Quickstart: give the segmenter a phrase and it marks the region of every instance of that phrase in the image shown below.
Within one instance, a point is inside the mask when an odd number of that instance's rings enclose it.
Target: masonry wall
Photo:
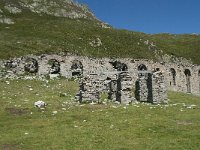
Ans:
[[[59,73],[50,75],[53,77],[60,75],[69,78],[73,77],[75,75],[86,76],[91,73],[98,74],[102,73],[106,76],[111,77],[115,75],[111,73],[118,70],[117,66],[113,67],[113,66],[110,62],[116,61],[120,62],[124,65],[125,64],[134,84],[138,77],[138,70],[143,69],[147,71],[153,71],[157,70],[162,71],[165,78],[165,83],[168,90],[178,91],[187,93],[191,93],[196,95],[200,95],[200,66],[195,65],[191,64],[183,64],[180,62],[179,64],[171,63],[166,64],[152,61],[148,60],[140,60],[125,58],[127,59],[112,59],[106,58],[98,59],[80,56],[72,56],[46,55],[36,56],[30,55],[25,57],[17,58],[10,60],[0,60],[0,78],[14,78],[20,76],[28,75],[39,76],[49,75],[53,67],[49,63],[50,60],[56,60],[59,62],[59,66],[60,70]],[[27,60],[27,59],[32,58],[36,60],[38,64],[38,70],[34,73],[28,73],[24,70],[26,65],[31,66]],[[141,67],[141,65],[144,66],[146,67]],[[175,74],[172,73],[175,72]]]

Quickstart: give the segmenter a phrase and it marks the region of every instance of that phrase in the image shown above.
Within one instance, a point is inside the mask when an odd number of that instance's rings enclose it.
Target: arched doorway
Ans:
[[[59,74],[60,72],[60,62],[55,59],[52,59],[48,61],[49,66],[50,64],[50,69],[49,73],[52,74]]]
[[[147,71],[147,68],[144,64],[140,64],[138,67],[138,71]]]
[[[77,60],[74,60],[72,63],[71,67],[72,75],[73,76],[82,76],[83,72],[83,66],[81,62]]]
[[[39,64],[38,66],[38,61],[36,59],[32,58],[27,58],[29,59],[26,59],[24,68],[25,72],[30,73],[37,73],[38,72]]]
[[[170,71],[170,78],[171,76],[170,81],[170,86],[176,86],[176,72],[174,68],[171,68]]]
[[[128,66],[124,63],[119,62],[121,61],[113,61],[115,62],[110,62],[108,63],[112,64],[113,68],[117,70],[118,71],[128,71]]]
[[[185,69],[184,73],[186,77],[186,84],[187,92],[190,93],[191,93],[191,83],[190,79],[191,77],[191,73],[189,69]]]
[[[144,72],[148,70],[146,66],[144,64],[140,64],[138,67],[138,76],[144,76],[146,74]]]

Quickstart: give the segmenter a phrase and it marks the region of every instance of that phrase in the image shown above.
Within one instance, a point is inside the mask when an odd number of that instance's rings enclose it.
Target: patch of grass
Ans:
[[[78,84],[73,81],[62,80],[39,81],[7,80],[0,80],[0,87],[0,148],[11,147],[22,149],[36,149],[40,150],[49,149],[113,149],[119,150],[126,149],[160,149],[164,150],[173,149],[199,149],[200,129],[200,113],[199,115],[200,98],[190,95],[179,93],[169,92],[170,103],[167,105],[162,105],[158,106],[149,104],[134,104],[129,106],[108,104],[109,105],[80,105],[73,102],[73,98],[78,89]],[[42,100],[48,103],[46,110],[40,110],[33,105],[36,100]],[[191,109],[186,107],[193,104],[197,106]],[[52,115],[52,111],[57,111],[57,115]],[[60,93],[68,93],[61,97]]]
[[[41,54],[52,54],[63,52],[69,52],[76,55],[81,55],[93,57],[126,57],[138,59],[141,58],[157,60],[153,49],[149,49],[149,45],[144,44],[145,41],[153,42],[156,46],[156,49],[162,50],[164,54],[168,54],[177,57],[183,57],[192,60],[195,64],[200,64],[200,52],[199,54],[200,46],[200,35],[183,35],[161,34],[151,35],[132,31],[103,28],[102,29],[101,22],[95,19],[68,19],[66,18],[49,16],[44,14],[42,16],[32,13],[25,9],[22,14],[13,15],[5,11],[6,15],[14,20],[16,24],[12,25],[0,24],[0,59],[7,59],[11,57],[18,57],[30,54],[40,55]],[[93,47],[90,43],[97,40],[97,38],[101,40],[102,45]],[[3,2],[0,7],[3,11]]]

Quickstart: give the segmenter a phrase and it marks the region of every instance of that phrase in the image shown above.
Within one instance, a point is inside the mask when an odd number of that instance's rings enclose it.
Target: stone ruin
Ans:
[[[137,100],[141,102],[158,103],[167,103],[167,90],[164,79],[164,75],[159,71],[152,73],[147,73],[143,75],[140,75],[136,82],[135,87],[135,96]]]
[[[24,68],[25,72],[30,73],[37,73],[38,72],[38,68],[39,68],[37,60],[33,58],[28,58],[25,63],[25,64]]]
[[[78,98],[80,102],[89,101],[99,101],[104,93],[108,95],[107,98],[115,102],[128,103],[132,101],[136,98],[138,101],[154,103],[166,103],[166,90],[195,94],[194,95],[200,96],[200,66],[193,64],[181,62],[174,63],[156,62],[150,60],[142,59],[120,58],[92,58],[83,56],[61,55],[44,55],[39,56],[29,55],[19,58],[15,58],[8,60],[0,60],[0,78],[21,79],[39,78],[48,76],[51,78],[64,77],[68,79],[75,78],[81,78],[81,86]]]
[[[86,77],[82,78],[80,81],[80,90],[76,97],[80,103],[89,103],[93,102],[97,103],[101,103],[102,99],[101,98],[101,93],[107,93],[107,99],[108,99],[113,102],[116,102],[124,104],[129,104],[135,101],[154,103],[155,104],[167,103],[167,89],[164,82],[164,77],[162,73],[162,72],[147,73],[147,72],[140,73],[139,72],[137,81],[134,83],[132,78],[128,72],[118,71],[114,75],[113,73],[112,77],[107,77],[106,79],[106,75],[91,74]],[[135,84],[135,88],[134,89],[134,84]],[[135,97],[134,95],[135,92]]]
[[[52,74],[59,74],[60,72],[60,65],[59,61],[56,60],[56,59],[52,59],[48,61],[49,66],[50,64],[50,69],[49,73]]]

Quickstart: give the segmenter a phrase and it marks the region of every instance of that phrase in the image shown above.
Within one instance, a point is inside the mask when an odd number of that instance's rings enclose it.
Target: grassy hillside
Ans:
[[[156,35],[149,35],[148,38],[149,38],[156,43],[157,47],[158,47],[164,51],[164,53],[178,57],[183,57],[189,59],[190,59],[195,63],[200,64],[200,58],[199,60],[200,54],[200,35],[194,34],[184,34],[180,35],[166,34],[158,34]]]
[[[0,17],[8,18],[12,20],[14,24],[10,24],[0,23],[0,59],[1,59],[25,55],[32,53],[33,54],[53,53],[68,52],[79,55],[84,55],[98,57],[120,57],[143,58],[158,60],[154,54],[161,49],[164,52],[158,54],[162,55],[167,54],[179,57],[190,59],[195,63],[200,64],[200,52],[199,54],[200,46],[200,35],[172,35],[166,34],[150,35],[138,32],[134,32],[123,30],[118,30],[111,28],[104,23],[96,19],[93,14],[89,11],[87,7],[68,1],[58,1],[52,0],[53,2],[57,2],[56,5],[52,4],[50,0],[42,0],[42,3],[39,3],[37,7],[34,4],[34,9],[30,6],[34,0],[8,0],[10,1],[0,0]],[[21,13],[12,13],[8,11],[9,9],[5,6],[9,6],[20,8]],[[18,1],[22,2],[26,2],[27,6],[26,7],[19,5]],[[44,8],[43,6],[49,6]]]
[[[110,104],[104,105],[80,105],[73,102],[73,98],[78,88],[77,83],[71,81],[61,80],[40,81],[4,80],[0,80],[0,149],[31,150],[61,149],[92,150],[122,150],[144,149],[153,150],[157,149],[162,150],[167,150],[188,149],[195,150],[199,149],[200,145],[199,141],[200,137],[200,116],[199,109],[200,104],[199,97],[195,97],[191,95],[171,92],[169,93],[170,103],[167,105],[159,106],[148,104],[135,104],[127,106]],[[40,110],[34,107],[34,101],[42,100],[48,103],[46,110]],[[53,115],[52,111],[57,111],[57,114]]]

